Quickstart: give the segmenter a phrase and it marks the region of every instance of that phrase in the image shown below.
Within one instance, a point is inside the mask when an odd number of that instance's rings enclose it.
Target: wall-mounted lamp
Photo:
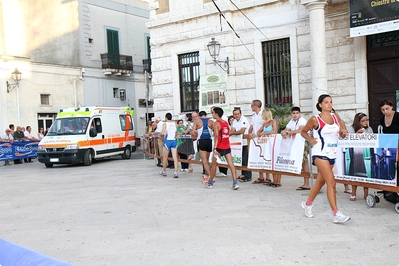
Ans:
[[[219,57],[220,48],[221,44],[217,41],[214,40],[216,39],[212,37],[211,40],[207,45],[210,56],[213,58],[214,64],[218,64],[221,68],[229,74],[229,58],[227,57],[225,61],[221,61],[217,60],[218,55]],[[223,67],[218,63],[223,63],[224,65],[224,67]]]
[[[19,81],[21,80],[21,76],[22,74],[16,67],[15,69],[12,73],[12,76],[15,83],[12,84],[7,81],[6,80],[7,89],[7,93],[11,92],[14,89],[19,86]]]

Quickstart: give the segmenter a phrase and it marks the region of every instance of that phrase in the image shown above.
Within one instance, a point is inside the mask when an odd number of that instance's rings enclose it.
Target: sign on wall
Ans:
[[[230,112],[229,107],[229,98],[227,86],[227,73],[220,74],[206,75],[200,77],[200,92],[199,107],[199,111],[205,111],[209,114],[211,106],[216,106],[221,108],[224,110],[224,114]]]
[[[362,36],[367,35],[386,32],[397,30],[399,30],[399,0],[350,0],[350,37]]]

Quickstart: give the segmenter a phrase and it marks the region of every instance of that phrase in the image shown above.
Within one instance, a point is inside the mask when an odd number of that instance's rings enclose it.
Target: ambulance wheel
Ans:
[[[45,163],[46,168],[52,168],[53,166],[53,164],[49,163]]]
[[[92,160],[91,151],[89,150],[87,150],[84,155],[83,160],[84,165],[86,166],[90,166],[92,164]]]
[[[127,145],[129,146],[126,146],[124,151],[122,155],[121,155],[123,159],[130,159],[131,157],[131,146]]]
[[[397,203],[396,203],[394,207],[396,212],[399,214],[399,202]]]
[[[368,195],[366,198],[366,202],[367,206],[371,208],[375,207],[376,203],[375,197],[372,195]]]

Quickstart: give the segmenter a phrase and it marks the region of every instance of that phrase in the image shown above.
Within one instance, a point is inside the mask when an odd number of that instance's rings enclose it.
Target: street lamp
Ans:
[[[21,76],[22,74],[16,67],[15,69],[12,73],[12,76],[15,83],[12,84],[7,81],[6,80],[7,89],[7,93],[9,93],[14,89],[19,86],[19,81],[21,80]]]
[[[216,39],[212,37],[210,42],[209,42],[207,46],[210,55],[213,59],[214,64],[218,64],[221,68],[229,74],[229,58],[227,57],[225,61],[221,61],[217,60],[218,55],[219,57],[220,50],[220,46],[221,46],[219,42],[215,40]],[[223,63],[224,65],[224,69],[220,64],[218,63]]]

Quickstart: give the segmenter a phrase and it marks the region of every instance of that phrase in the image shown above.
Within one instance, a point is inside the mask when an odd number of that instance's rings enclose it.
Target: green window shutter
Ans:
[[[112,62],[112,63],[116,65],[120,65],[119,50],[119,42],[118,31],[114,30],[107,29],[107,38],[108,56],[108,60]]]

